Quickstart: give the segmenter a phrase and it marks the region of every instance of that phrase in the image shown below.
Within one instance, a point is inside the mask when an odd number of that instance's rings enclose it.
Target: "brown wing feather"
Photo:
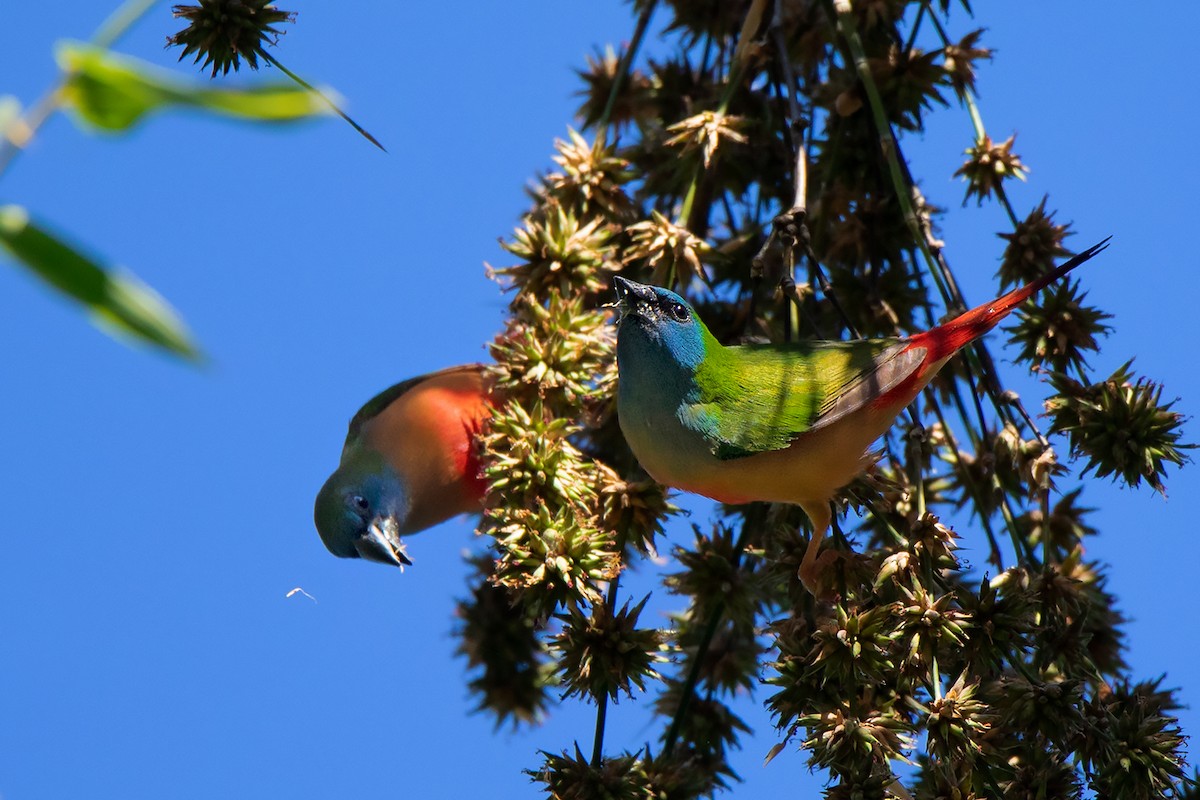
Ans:
[[[861,409],[901,384],[918,370],[927,353],[925,348],[897,344],[890,353],[881,358],[875,369],[864,374],[847,386],[843,392],[832,397],[824,404],[809,430],[815,430],[829,425]]]

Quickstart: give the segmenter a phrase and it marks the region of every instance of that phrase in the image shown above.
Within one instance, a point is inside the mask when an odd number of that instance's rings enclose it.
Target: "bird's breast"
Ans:
[[[463,372],[436,376],[409,391],[364,426],[364,438],[382,454],[408,486],[410,509],[402,534],[421,530],[456,515],[478,510],[486,486],[480,474],[475,440],[483,421],[491,412],[490,396],[479,373]]]
[[[645,470],[658,482],[734,505],[754,501],[795,503],[810,508],[826,502],[872,463],[867,449],[891,425],[894,412],[867,407],[832,424],[798,435],[788,447],[736,458],[717,459],[703,434],[686,426],[675,412],[652,404],[628,402],[622,394],[619,410],[621,427],[632,450]]]

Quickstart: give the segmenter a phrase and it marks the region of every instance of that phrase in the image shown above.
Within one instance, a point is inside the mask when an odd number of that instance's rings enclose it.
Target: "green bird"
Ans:
[[[761,501],[799,504],[815,529],[799,569],[802,581],[812,590],[819,576],[818,549],[831,520],[830,503],[836,493],[874,462],[870,447],[958,350],[990,330],[1019,304],[1106,248],[1107,239],[1028,284],[930,330],[909,337],[840,342],[818,341],[763,345],[722,346],[684,299],[672,291],[615,277],[619,313],[617,355],[619,377],[618,412],[621,429],[644,470],[661,483],[732,504]]]
[[[454,516],[480,510],[486,486],[481,476],[474,440],[492,409],[492,383],[483,365],[471,363],[410,379],[387,389],[368,401],[352,418],[338,468],[322,486],[315,501],[314,520],[324,544],[335,556],[363,559],[396,566],[410,564],[400,537],[424,530]]]

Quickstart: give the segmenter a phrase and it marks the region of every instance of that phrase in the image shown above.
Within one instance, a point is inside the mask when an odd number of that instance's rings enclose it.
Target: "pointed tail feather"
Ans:
[[[1035,280],[994,300],[979,306],[933,329],[910,337],[910,346],[927,348],[926,365],[937,364],[970,342],[988,332],[1015,308],[1048,285],[1058,280],[1071,271],[1107,248],[1110,236]]]

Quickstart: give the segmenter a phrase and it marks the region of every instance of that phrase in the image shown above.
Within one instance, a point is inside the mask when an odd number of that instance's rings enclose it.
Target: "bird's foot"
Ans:
[[[814,558],[805,560],[801,565],[798,571],[798,576],[804,588],[819,599],[829,599],[836,594],[832,586],[833,566],[844,558],[844,554],[835,550],[827,550]]]

